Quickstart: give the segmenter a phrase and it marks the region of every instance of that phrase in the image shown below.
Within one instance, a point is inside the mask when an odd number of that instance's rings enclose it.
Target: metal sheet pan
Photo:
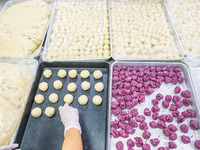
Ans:
[[[167,20],[171,29],[172,29],[172,33],[174,37],[174,41],[176,45],[179,50],[180,58],[178,59],[120,59],[115,57],[113,53],[113,47],[114,46],[110,45],[112,54],[112,58],[116,61],[128,61],[132,60],[137,61],[179,61],[183,58],[185,54],[184,55],[182,44],[181,46],[180,40],[178,36],[175,28],[173,22],[172,24],[172,20],[169,14],[169,11],[167,7],[166,6],[165,0],[129,0],[132,1],[157,1],[161,2],[163,10],[164,10],[166,17]],[[109,8],[110,22],[110,37],[111,41],[113,39],[112,36],[112,19],[111,10],[112,4],[110,3],[115,2],[119,2],[128,1],[126,0],[110,0],[108,4]],[[112,45],[112,42],[111,43]]]
[[[41,43],[31,56],[27,58],[33,58],[39,56],[42,50],[43,45],[45,41],[45,38],[49,27],[50,21],[51,23],[52,14],[54,7],[54,1],[57,1],[55,0],[42,0],[48,3],[51,9],[51,13],[46,29]],[[16,4],[21,3],[27,1],[31,1],[29,0],[9,0],[4,6],[1,11],[0,14],[7,10],[8,8]]]
[[[41,149],[56,150],[61,149],[64,138],[64,127],[60,119],[58,108],[59,106],[64,105],[63,97],[68,93],[71,93],[74,97],[74,101],[70,105],[77,108],[79,111],[80,125],[81,123],[82,131],[83,149],[86,150],[94,150],[92,149],[104,150],[106,146],[107,128],[106,124],[107,120],[108,100],[109,66],[111,66],[107,63],[91,62],[56,62],[52,63],[42,62],[39,66],[37,73],[36,79],[31,91],[28,102],[15,142],[19,143],[22,150],[36,150]],[[78,70],[78,76],[74,79],[70,79],[68,75],[65,78],[61,79],[57,76],[58,69],[64,69],[68,72],[72,68]],[[40,107],[43,112],[42,116],[38,119],[34,118],[30,115],[31,109],[36,107]],[[44,115],[44,111],[47,106],[51,106],[56,109],[56,113],[54,117],[50,118]],[[41,105],[34,103],[34,96],[39,93],[44,94],[45,100]],[[48,96],[55,91],[59,96],[59,100],[55,105],[48,100]],[[78,102],[78,97],[83,94],[87,95],[89,101],[85,106],[81,106]],[[48,82],[49,86],[48,90],[46,92],[42,92],[38,90],[38,84],[43,81]],[[101,105],[95,106],[92,101],[93,96],[97,94],[103,98],[103,101]],[[98,82],[104,82],[104,92],[96,92],[94,88],[94,84]],[[76,82],[78,89],[73,93],[67,91],[67,86],[71,82]],[[92,72],[97,69],[102,71],[103,75],[102,79],[94,80]],[[84,81],[90,82],[91,86],[90,90],[84,92],[79,85]],[[63,88],[60,90],[55,90],[52,85],[55,80],[59,79],[63,84]],[[87,79],[81,79],[80,75],[80,71],[85,69],[89,70],[91,76]],[[51,69],[53,73],[50,79],[46,79],[42,74],[44,69]]]
[[[59,3],[66,2],[82,2],[87,1],[91,2],[95,0],[57,0],[55,3],[55,7],[52,14],[52,18],[51,22],[49,26],[49,30],[48,30],[46,39],[45,41],[44,50],[42,54],[42,59],[45,61],[50,62],[65,61],[106,61],[110,59],[112,54],[112,49],[110,48],[110,56],[107,58],[100,58],[84,59],[80,59],[64,60],[48,60],[46,59],[47,49],[49,46],[51,42],[50,37],[52,33],[53,29],[52,30],[53,26],[54,22],[55,24],[56,18],[56,7]],[[109,22],[109,32],[110,30],[110,15],[109,10],[108,8]],[[111,36],[110,39],[110,47],[111,47],[112,40],[111,42]],[[109,0],[107,0],[107,4],[109,5]],[[103,0],[99,0],[97,1],[101,1]]]
[[[191,78],[191,76],[187,66],[183,63],[179,62],[116,62],[112,64],[111,68],[110,83],[110,87],[112,87],[112,83],[113,69],[116,66],[135,66],[139,67],[150,66],[160,66],[158,67],[166,66],[170,67],[168,66],[178,67],[182,69],[183,76],[185,77],[185,80],[183,84],[172,85],[171,83],[171,86],[162,85],[161,88],[163,89],[155,89],[155,92],[151,95],[147,97],[145,102],[141,103],[140,105],[136,105],[135,108],[138,108],[139,113],[143,115],[143,109],[146,107],[150,107],[148,106],[153,104],[150,103],[146,101],[150,100],[154,98],[157,93],[161,93],[165,95],[169,94],[171,89],[173,92],[173,87],[178,86],[185,90],[187,89],[190,90],[191,94],[191,98],[190,98],[192,101],[191,108],[195,110],[196,112],[196,116],[195,121],[196,119],[199,124],[200,122],[200,111],[199,102],[197,98]],[[194,131],[190,129],[188,134],[182,133],[181,132],[179,128],[180,124],[179,126],[177,126],[179,130],[177,131],[178,139],[174,142],[178,145],[178,149],[195,149],[194,147],[194,143],[195,139],[199,139],[200,137],[199,130]],[[115,145],[114,145],[116,141],[114,141],[115,139],[111,137],[110,132],[110,123],[108,125],[108,133],[107,144],[108,142],[107,149],[110,150],[115,149]],[[154,128],[152,132],[150,127],[148,129],[154,137],[155,135],[160,138],[161,143],[167,138],[163,139],[163,135],[162,130],[156,129],[155,130]],[[132,137],[137,136],[141,137],[141,134],[143,131],[138,128],[136,128],[136,133],[132,135],[125,139],[120,138],[118,141],[123,141],[126,150],[126,140],[127,140]],[[111,122],[114,116],[112,115],[111,114],[111,103],[114,99],[112,96],[112,88],[110,88],[109,95],[110,102],[109,105],[109,111],[108,122]],[[191,139],[191,143],[189,144],[183,144],[181,141],[180,136],[182,135],[190,135]],[[166,140],[164,144],[165,145],[158,145],[157,148],[161,146],[167,146]],[[189,124],[190,119],[186,119],[187,124]],[[175,123],[173,120],[172,124],[177,124],[175,118]],[[142,131],[141,132],[141,133],[137,133],[138,130]],[[162,109],[159,111],[163,111],[162,107],[159,107]],[[146,121],[150,118],[146,117]],[[151,145],[148,141],[147,144]],[[175,94],[171,94],[169,95],[173,95]],[[146,104],[146,102],[148,103],[150,104]],[[154,147],[151,148],[155,149]],[[151,138],[153,138],[152,135]]]

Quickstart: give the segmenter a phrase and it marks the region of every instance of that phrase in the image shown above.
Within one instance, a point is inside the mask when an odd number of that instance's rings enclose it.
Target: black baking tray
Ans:
[[[105,62],[47,62],[43,62],[39,65],[38,69],[35,82],[33,84],[25,110],[19,128],[15,141],[17,143],[18,143],[21,150],[61,150],[64,138],[64,127],[60,119],[58,108],[59,106],[64,105],[64,97],[67,93],[71,93],[74,97],[74,101],[70,105],[78,109],[79,111],[79,118],[82,131],[83,150],[106,150],[107,126],[108,105],[109,103],[108,96],[109,74],[110,67],[109,63]],[[60,79],[57,75],[58,69],[64,69],[68,72],[70,69],[75,69],[78,71],[78,75],[76,79],[71,79],[68,75],[64,79]],[[43,112],[42,116],[39,118],[33,118],[30,114],[31,110],[36,107],[40,107]],[[45,108],[49,106],[56,108],[56,113],[54,117],[48,118],[44,113]],[[78,97],[83,94],[87,95],[89,100],[85,106],[81,106],[78,102]],[[48,90],[45,93],[36,88],[38,87],[39,83],[44,81],[48,82],[49,86]],[[48,99],[48,96],[53,92],[57,93],[59,97],[59,101],[55,104],[51,103]],[[102,105],[96,106],[93,104],[92,99],[94,95],[100,95],[103,99]],[[34,101],[34,96],[39,93],[44,95],[45,101],[41,104],[36,104]],[[94,85],[98,82],[104,82],[104,92],[95,92]],[[91,85],[91,89],[87,91],[83,91],[80,86],[82,81],[89,81]],[[58,79],[63,82],[63,88],[60,90],[55,90],[53,87],[53,82]],[[77,84],[77,88],[76,92],[72,93],[67,90],[67,86],[70,82],[74,82]],[[103,74],[103,78],[95,80],[92,73],[97,69],[101,70]],[[82,79],[80,76],[80,72],[85,69],[89,70],[91,76],[87,79]],[[53,73],[50,79],[46,79],[42,74],[44,69],[51,69]]]

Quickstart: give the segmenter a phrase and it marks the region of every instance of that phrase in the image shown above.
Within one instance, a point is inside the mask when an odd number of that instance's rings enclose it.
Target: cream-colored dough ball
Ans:
[[[95,70],[97,71],[94,71],[93,75],[95,79],[99,79],[102,78],[102,74],[103,75],[101,71],[99,70]]]
[[[80,105],[86,105],[88,101],[88,97],[85,95],[81,95],[78,99]]]
[[[49,95],[49,101],[53,103],[56,103],[57,102],[59,98],[57,94],[55,93],[53,93]]]
[[[68,73],[64,70],[62,69],[58,71],[58,77],[63,78],[65,78],[67,74]]]
[[[31,114],[33,117],[38,118],[41,116],[42,112],[41,108],[37,107],[36,106],[33,110],[32,108]]]
[[[72,103],[74,98],[73,99],[73,95],[69,94],[66,94],[64,98],[64,102],[69,104]]]
[[[44,77],[46,78],[50,78],[52,74],[52,71],[48,69],[46,69],[43,73]]]
[[[95,90],[99,92],[102,92],[104,89],[104,84],[101,82],[99,82],[95,84]]]
[[[87,70],[83,70],[82,72],[81,70],[80,76],[83,78],[88,78],[90,74],[91,73]]]
[[[63,83],[59,80],[56,80],[56,82],[55,80],[53,84],[55,89],[61,89],[63,87]]]
[[[44,92],[47,91],[48,87],[48,83],[44,82],[43,82],[39,84],[39,89]]]
[[[102,102],[102,97],[98,95],[94,96],[92,100],[95,105],[100,105]]]
[[[78,86],[74,83],[72,82],[70,83],[69,83],[67,87],[68,91],[72,92],[76,91],[77,87]]]
[[[38,104],[42,104],[44,101],[44,96],[41,94],[37,94],[34,99],[34,101]]]
[[[74,69],[70,70],[68,73],[70,78],[76,78],[77,76],[77,71]]]
[[[53,117],[55,114],[55,109],[52,107],[47,107],[45,110],[45,115],[48,117]]]
[[[83,82],[82,82],[81,86],[84,91],[85,89],[85,91],[90,89],[90,83],[86,81],[85,81]]]

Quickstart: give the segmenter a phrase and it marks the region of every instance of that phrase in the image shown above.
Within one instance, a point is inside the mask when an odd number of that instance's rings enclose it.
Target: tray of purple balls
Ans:
[[[112,64],[111,70],[110,99],[110,107],[108,119],[109,119],[107,145],[107,149],[112,150],[167,150],[172,149],[185,150],[200,149],[200,132],[199,128],[200,118],[199,104],[197,98],[191,79],[190,73],[188,68],[184,63],[174,62],[169,63],[161,62],[116,62]]]

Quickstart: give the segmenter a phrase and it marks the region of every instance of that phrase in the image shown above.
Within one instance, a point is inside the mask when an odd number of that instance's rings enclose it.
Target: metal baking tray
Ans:
[[[111,39],[111,35],[110,38],[110,56],[107,58],[96,58],[80,59],[64,60],[47,60],[46,57],[47,51],[46,51],[49,46],[51,42],[51,41],[50,37],[53,31],[53,24],[55,23],[56,19],[56,8],[58,4],[65,2],[82,2],[87,1],[92,2],[96,0],[93,0],[57,0],[55,3],[55,7],[53,12],[52,15],[51,24],[50,22],[48,33],[47,31],[47,36],[45,40],[44,49],[42,54],[42,58],[43,60],[48,62],[61,61],[106,61],[110,59],[112,54],[111,43],[112,43]],[[110,11],[108,8],[109,22],[109,32],[110,30],[110,15],[109,11]],[[109,0],[107,0],[107,4],[109,5]],[[104,1],[102,0],[97,0],[98,1]]]
[[[30,84],[29,90],[27,94],[27,98],[31,90],[32,85],[35,79],[36,70],[38,63],[39,62],[33,59],[25,59],[27,58],[21,59],[16,58],[12,59],[10,58],[6,58],[2,59],[1,57],[0,61],[0,65],[4,65],[5,63],[14,64],[17,66],[24,65],[28,67],[26,68],[29,68],[31,72],[30,73],[32,78]],[[17,131],[18,133],[19,124],[18,126],[9,142],[9,144],[12,144],[14,142],[16,135]],[[28,103],[28,100],[27,101]]]
[[[177,32],[172,21],[171,16],[170,18],[168,7],[167,9],[165,0],[128,0],[129,1],[159,1],[162,5],[162,7],[165,13],[166,17],[167,20],[169,25],[172,30],[172,34],[174,37],[174,41],[176,45],[179,50],[180,58],[178,59],[122,59],[124,58],[120,59],[115,57],[113,53],[113,47],[112,43],[111,41],[111,46],[109,47],[111,47],[112,57],[115,61],[127,61],[131,60],[138,61],[180,61],[184,56],[183,48],[180,42],[180,40],[177,34]],[[124,0],[110,0],[108,4],[109,10],[109,16],[110,20],[109,18],[110,24],[110,38],[112,42],[113,37],[112,39],[112,17],[111,12],[112,2],[123,2],[127,0]]]
[[[116,66],[132,66],[130,67],[136,66],[138,67],[153,66],[157,67],[168,66],[178,67],[182,69],[183,76],[185,77],[185,80],[183,84],[179,84],[179,83],[175,85],[171,84],[167,84],[163,83],[161,87],[159,89],[155,89],[154,88],[155,92],[149,96],[145,96],[146,98],[145,102],[142,103],[135,106],[134,108],[137,108],[139,113],[143,115],[143,111],[145,107],[151,108],[152,105],[150,100],[155,98],[156,94],[161,93],[165,95],[174,95],[173,91],[175,86],[180,86],[182,90],[186,90],[186,89],[190,90],[192,103],[190,108],[193,108],[196,112],[196,116],[195,120],[199,123],[200,123],[200,107],[199,102],[196,96],[196,95],[191,78],[191,76],[188,68],[184,63],[180,62],[114,62],[111,67],[110,83],[109,100],[110,98],[109,107],[108,125],[108,129],[107,144],[108,142],[107,149],[110,150],[115,149],[115,145],[117,141],[121,141],[123,142],[125,147],[124,147],[126,150],[126,141],[130,138],[136,137],[137,136],[141,137],[143,131],[138,128],[136,128],[136,132],[132,135],[125,139],[121,138],[115,139],[111,137],[110,132],[110,122],[116,117],[113,115],[111,115],[111,102],[115,100],[116,99],[112,97],[112,84],[113,68]],[[194,140],[200,138],[199,130],[193,131],[195,130],[189,130],[189,133],[182,133],[179,128],[180,125],[176,127],[178,127],[178,131],[176,132],[178,136],[177,140],[175,141],[176,145],[177,143],[178,149],[195,149],[194,146]],[[151,139],[156,137],[160,139],[160,143],[156,148],[151,145],[149,141],[147,143],[152,146],[151,147],[152,149],[156,149],[161,146],[167,146],[168,138],[164,137],[162,130],[158,129],[151,129],[150,126],[148,130],[152,133]],[[191,143],[189,144],[182,144],[180,136],[183,135],[187,135],[191,137]],[[161,112],[165,113],[166,109],[162,109],[161,102],[159,105],[161,109],[160,112]],[[146,121],[147,123],[151,120],[152,122],[151,116],[150,118],[146,117]],[[187,120],[183,123],[186,123],[186,121],[189,126],[189,120],[191,119],[185,119]],[[176,120],[175,118],[172,123],[177,125]],[[184,108],[179,108],[179,111],[185,110],[185,105]]]
[[[106,148],[107,128],[107,121],[108,103],[109,103],[108,99],[109,67],[109,63],[103,62],[102,63],[96,62],[56,62],[50,63],[46,62],[42,62],[39,66],[36,77],[36,79],[33,85],[25,111],[15,142],[20,144],[20,148],[23,150],[36,150],[40,149],[51,150],[56,150],[61,149],[63,143],[64,137],[64,127],[60,119],[58,107],[64,104],[63,98],[67,93],[71,93],[74,97],[74,101],[70,105],[78,109],[79,113],[80,124],[82,129],[83,150],[90,150],[94,149],[103,150]],[[68,76],[62,79],[57,76],[58,69],[64,69],[68,72],[72,68],[78,70],[78,75],[76,79],[72,79]],[[50,105],[56,109],[56,113],[54,117],[50,118],[44,115],[45,108]],[[33,118],[30,114],[31,110],[36,107],[40,107],[44,113],[39,118]],[[49,86],[48,90],[45,93],[37,89],[38,84],[43,81],[48,82]],[[55,105],[48,100],[48,96],[55,91],[59,96],[59,100]],[[97,106],[93,105],[92,99],[94,95],[99,95],[102,97],[103,101],[101,105]],[[34,96],[39,93],[45,96],[45,101],[41,104],[36,104],[34,101]],[[81,106],[78,102],[78,97],[83,94],[87,95],[88,99],[88,102],[85,106]],[[104,82],[104,92],[96,92],[94,88],[94,84],[98,82]],[[75,82],[77,85],[77,90],[73,93],[67,91],[67,85],[71,82]],[[95,80],[92,73],[97,69],[102,70],[103,76],[101,79]],[[58,79],[63,83],[63,88],[59,90],[55,90],[53,87],[53,82]],[[91,88],[87,91],[83,91],[80,85],[83,81],[87,81],[91,83]],[[85,69],[89,70],[91,76],[87,79],[82,79],[80,76],[80,72]],[[49,79],[44,78],[42,74],[45,68],[51,69],[53,73]]]
[[[43,45],[45,41],[45,38],[49,27],[50,21],[51,23],[52,13],[54,8],[54,4],[56,4],[53,2],[57,0],[42,0],[48,3],[51,9],[51,13],[48,24],[47,24],[45,33],[44,34],[43,38],[41,43],[30,57],[27,58],[33,58],[39,56],[42,50]],[[27,1],[31,1],[29,0],[10,0],[7,2],[6,3],[2,9],[0,13],[0,15],[10,7],[16,4],[17,4]]]

